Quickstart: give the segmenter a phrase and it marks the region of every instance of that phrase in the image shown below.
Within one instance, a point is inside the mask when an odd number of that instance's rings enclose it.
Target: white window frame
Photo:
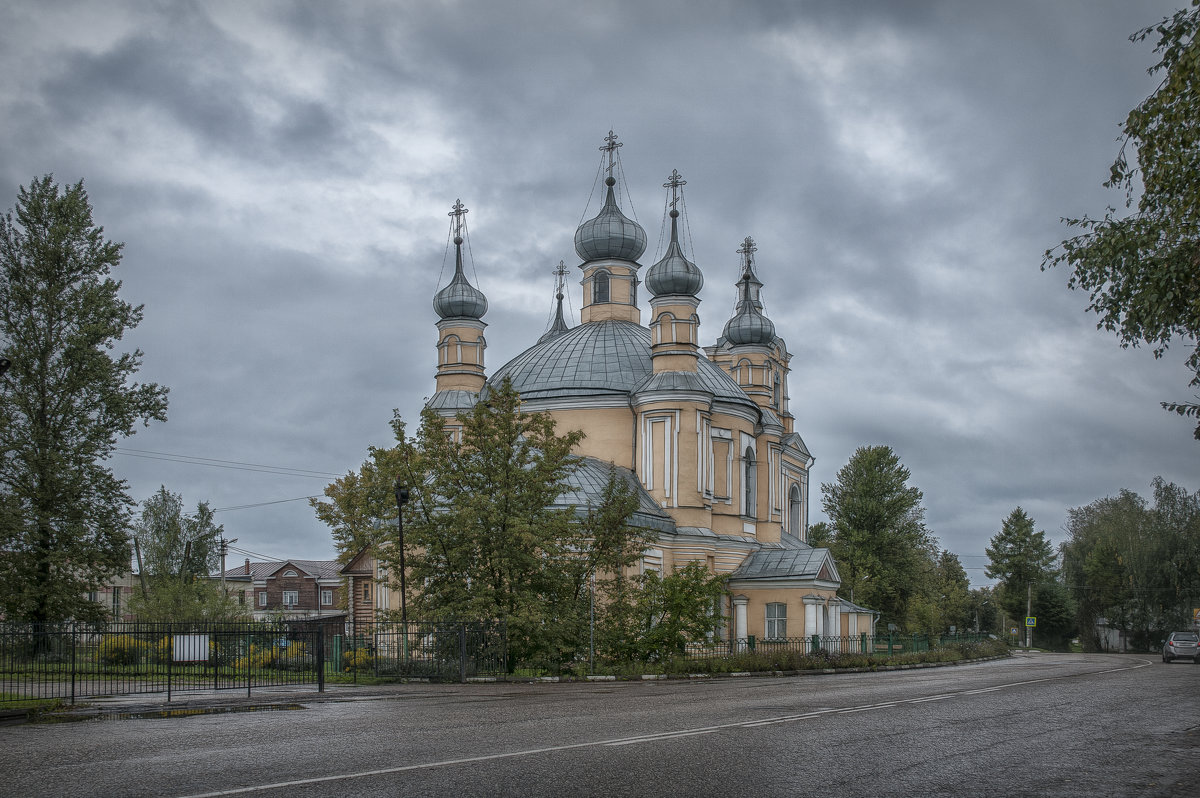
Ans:
[[[321,602],[322,606],[331,606],[333,603],[333,593],[332,589],[321,589]]]
[[[764,639],[785,639],[787,635],[787,604],[780,602],[766,603],[764,629]]]
[[[268,595],[266,591],[260,591],[259,594],[259,607],[266,607],[268,604]]]
[[[297,607],[299,603],[299,590],[284,590],[282,593],[282,603],[285,608],[293,607]]]

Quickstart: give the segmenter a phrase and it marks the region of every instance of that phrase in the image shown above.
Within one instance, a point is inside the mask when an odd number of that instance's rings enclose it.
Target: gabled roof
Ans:
[[[798,579],[837,582],[841,581],[829,549],[809,547],[805,543],[800,545],[776,548],[764,548],[750,554],[730,576],[731,580],[759,580]]]
[[[335,579],[339,577],[341,566],[336,560],[305,560],[294,559],[285,561],[262,561],[249,563],[250,572],[247,576],[245,564],[226,567],[226,578],[240,578],[244,579],[248,576],[255,581],[264,580],[277,574],[288,566],[290,566],[305,576],[309,576],[319,579]],[[215,578],[221,577],[218,571],[210,575]]]

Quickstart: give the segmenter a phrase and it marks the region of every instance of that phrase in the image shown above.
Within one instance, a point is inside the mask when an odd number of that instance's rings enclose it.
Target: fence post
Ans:
[[[251,670],[253,666],[251,651],[252,640],[250,627],[248,625],[246,633],[246,644],[244,660],[246,668],[246,676],[247,698],[251,697]]]
[[[323,626],[318,624],[316,636],[316,662],[318,677],[318,692],[324,692],[325,688],[325,660]]]
[[[168,623],[166,637],[168,642],[167,647],[167,702],[171,701],[172,676],[174,655],[173,654],[174,636],[172,632],[172,628]]]
[[[811,644],[811,651],[815,651],[820,650],[821,646],[821,642],[820,635],[815,632],[811,637],[810,646]]]
[[[861,652],[865,654],[867,651],[867,635],[864,631],[861,635]]]
[[[754,635],[748,635],[746,639],[747,641],[747,649],[752,652],[755,650],[756,644],[756,639]]]
[[[467,678],[466,645],[466,624],[464,623],[459,626],[459,652],[460,674],[460,683],[465,683]]]
[[[73,623],[69,627],[71,630],[71,640],[72,660],[71,673],[72,677],[71,684],[71,703],[74,704],[76,695],[76,650],[78,631],[77,624]]]

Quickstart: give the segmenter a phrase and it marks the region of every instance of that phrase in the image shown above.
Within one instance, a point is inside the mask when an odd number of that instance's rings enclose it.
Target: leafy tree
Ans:
[[[149,621],[228,620],[250,616],[246,609],[221,592],[219,583],[207,577],[219,568],[222,527],[213,523],[213,513],[206,502],[199,502],[193,514],[184,513],[182,497],[162,487],[143,502],[140,516],[133,527],[142,557],[142,573],[145,579],[146,591],[135,590],[129,610],[140,619]]]
[[[620,597],[632,600],[616,601],[607,606],[602,649],[602,653],[618,661],[658,661],[684,653],[687,643],[712,638],[721,619],[717,611],[719,598],[724,595],[726,577],[709,573],[704,564],[693,561],[663,577],[657,571],[648,571],[637,579],[636,590]]]
[[[1200,493],[1191,493],[1158,477],[1153,482],[1153,505],[1130,490],[1069,510],[1067,542],[1063,545],[1063,571],[1076,599],[1079,630],[1083,644],[1091,650],[1100,646],[1096,625],[1101,616],[1113,627],[1125,630],[1136,648],[1153,649],[1169,630],[1190,626],[1192,608],[1200,605]]]
[[[1014,618],[1023,618],[1029,608],[1029,601],[1038,586],[1054,577],[1054,553],[1044,531],[1035,531],[1035,522],[1018,506],[1002,523],[1002,528],[991,540],[985,551],[990,561],[985,572],[987,576],[1000,581],[996,594],[1002,609]]]
[[[559,503],[581,461],[571,453],[583,433],[558,434],[551,416],[522,412],[518,393],[506,381],[457,421],[462,426],[456,438],[446,432],[443,419],[431,410],[424,410],[416,436],[409,439],[403,421],[393,418],[396,447],[373,450],[361,469],[328,486],[325,501],[313,502],[319,516],[332,526],[341,558],[347,558],[368,544],[398,583],[399,550],[395,543],[395,501],[392,488],[397,474],[412,490],[405,511],[405,546],[410,606],[424,619],[504,619],[514,661],[541,661],[554,668],[585,653],[594,582],[601,608],[622,592],[633,589],[623,574],[640,557],[648,538],[627,523],[637,506],[636,491],[613,471],[596,507],[570,508]]]
[[[1041,269],[1066,264],[1071,270],[1068,286],[1090,292],[1090,309],[1100,316],[1098,327],[1117,333],[1122,346],[1150,345],[1158,358],[1176,337],[1195,346],[1186,363],[1194,374],[1190,386],[1200,387],[1200,237],[1200,44],[1195,38],[1200,25],[1200,0],[1192,0],[1191,7],[1131,35],[1134,43],[1157,35],[1156,53],[1161,58],[1148,72],[1164,74],[1160,86],[1128,115],[1123,126],[1123,143],[1104,186],[1125,190],[1125,208],[1138,204],[1135,212],[1121,216],[1111,206],[1100,219],[1086,216],[1063,221],[1082,232],[1045,253]],[[1163,403],[1164,408],[1200,419],[1200,402]],[[1135,152],[1132,165],[1126,153],[1131,144]],[[1193,433],[1200,440],[1200,422]]]
[[[977,631],[998,634],[1004,633],[1001,627],[996,598],[991,587],[982,587],[970,590],[969,595],[969,611],[971,619],[971,628]]]
[[[921,490],[907,484],[910,473],[889,446],[859,447],[839,473],[835,483],[822,485],[823,505],[833,533],[830,547],[843,578],[843,589],[849,591],[854,602],[880,611],[885,622],[906,623],[910,599],[915,595],[927,568],[933,540],[924,525]]]
[[[85,596],[130,565],[128,525],[133,503],[123,483],[104,464],[120,438],[132,435],[138,422],[165,421],[168,390],[157,385],[132,382],[141,364],[142,351],[114,354],[116,342],[142,319],[142,309],[119,299],[120,282],[109,276],[120,261],[122,245],[105,239],[102,227],[96,226],[82,182],[61,190],[48,175],[20,189],[15,209],[0,218],[0,327],[4,344],[0,356],[12,363],[0,386],[0,609],[7,619],[40,622],[68,619],[99,620],[104,610]]]
[[[212,511],[206,502],[199,502],[194,513],[184,514],[182,496],[161,487],[155,494],[143,502],[140,517],[133,528],[140,547],[143,569],[151,578],[190,576],[206,576],[218,569],[220,562],[220,540],[224,531],[222,526],[214,524]]]

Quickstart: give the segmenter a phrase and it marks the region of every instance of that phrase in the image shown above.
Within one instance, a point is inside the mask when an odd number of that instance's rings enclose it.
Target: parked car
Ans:
[[[1172,632],[1164,644],[1162,651],[1163,662],[1168,663],[1177,658],[1191,658],[1195,663],[1200,664],[1200,639],[1196,632]]]

